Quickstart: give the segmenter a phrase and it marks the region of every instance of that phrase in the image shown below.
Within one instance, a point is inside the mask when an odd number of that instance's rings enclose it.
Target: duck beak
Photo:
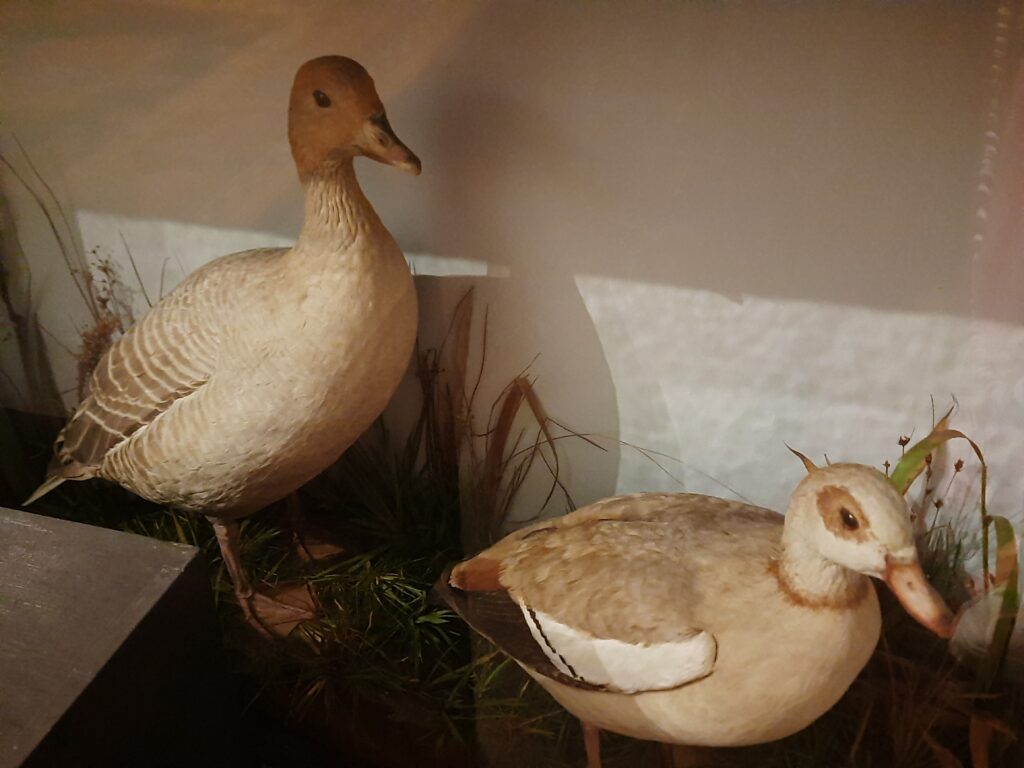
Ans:
[[[368,119],[365,129],[366,139],[361,148],[366,156],[383,163],[394,166],[405,172],[415,176],[419,175],[421,171],[421,163],[419,159],[395,134],[385,113],[382,112]]]
[[[906,611],[921,624],[942,638],[951,638],[955,629],[955,617],[940,596],[927,580],[916,556],[909,560],[886,555],[886,567],[883,578]]]

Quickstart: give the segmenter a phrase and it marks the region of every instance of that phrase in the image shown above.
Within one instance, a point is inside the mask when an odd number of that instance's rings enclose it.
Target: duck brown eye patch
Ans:
[[[329,107],[332,103],[330,98],[321,90],[314,90],[313,96],[318,106],[322,108]]]
[[[845,487],[838,485],[829,485],[822,488],[817,495],[817,508],[825,525],[833,534],[847,539],[862,540],[868,537],[866,530],[869,526],[864,517],[861,507]]]

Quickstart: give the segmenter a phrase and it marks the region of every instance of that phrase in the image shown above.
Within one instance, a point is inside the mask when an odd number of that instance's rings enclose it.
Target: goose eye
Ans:
[[[843,506],[840,510],[840,515],[843,526],[848,530],[853,531],[859,528],[860,524],[855,515]]]
[[[322,108],[329,107],[332,103],[330,98],[321,90],[315,90],[313,94],[315,100],[318,106]]]

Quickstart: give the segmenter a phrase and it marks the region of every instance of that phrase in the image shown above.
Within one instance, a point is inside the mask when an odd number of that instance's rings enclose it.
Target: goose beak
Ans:
[[[927,580],[916,557],[906,560],[886,555],[886,567],[883,578],[906,611],[917,621],[940,637],[948,639],[952,636],[955,629],[955,617],[941,597]]]
[[[361,148],[365,155],[380,162],[394,166],[405,172],[415,176],[419,175],[421,171],[421,163],[418,157],[397,137],[392,128],[385,113],[382,112],[368,119],[365,128],[365,141]]]

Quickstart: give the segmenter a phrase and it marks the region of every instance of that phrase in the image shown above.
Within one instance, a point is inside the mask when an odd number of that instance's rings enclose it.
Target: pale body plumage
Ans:
[[[558,519],[540,522],[516,532],[453,569],[437,588],[472,626],[500,646],[563,705],[588,725],[641,738],[689,745],[738,746],[780,739],[805,727],[837,702],[871,656],[880,635],[880,607],[868,575],[883,577],[912,614],[939,633],[949,634],[952,616],[926,583],[917,561],[906,503],[878,471],[859,465],[836,465],[812,471],[794,492],[787,516],[741,503],[691,494],[640,494],[601,501]],[[588,753],[596,766],[596,740],[589,740]]]
[[[76,421],[99,422],[116,432],[120,415],[147,413],[167,389],[195,386],[145,423],[136,418],[127,429],[135,428],[106,451],[93,468],[95,474],[121,484],[148,499],[207,514],[231,517],[244,516],[287,494],[325,468],[372,423],[390,398],[407,364],[415,337],[417,306],[411,275],[400,249],[353,184],[343,177],[313,180],[307,189],[309,220],[295,248],[252,251],[223,257],[200,269],[155,308],[102,359],[89,394],[72,419],[62,453],[73,458],[78,450]],[[140,387],[139,370],[153,379],[148,390]],[[346,205],[330,205],[341,186]]]
[[[866,578],[856,574],[850,601],[835,609],[800,605],[779,589],[777,574],[784,517],[774,512],[700,496],[658,494],[613,499],[586,509],[585,517],[603,519],[595,526],[626,529],[588,535],[589,549],[580,562],[577,547],[566,545],[558,581],[567,586],[560,599],[552,587],[522,591],[538,612],[555,611],[564,620],[597,636],[625,637],[637,642],[682,641],[696,628],[712,636],[717,647],[706,674],[667,690],[642,691],[632,694],[580,689],[531,671],[532,676],[567,709],[597,727],[644,739],[692,745],[737,746],[779,739],[805,727],[836,703],[863,667],[877,643],[881,623],[877,596]],[[573,600],[582,569],[605,586],[588,591],[587,599],[564,607],[566,599]],[[606,522],[624,512],[634,521],[623,524]],[[552,552],[550,567],[559,569]]]
[[[238,558],[238,519],[292,492],[332,463],[379,415],[393,393],[410,358],[416,332],[417,304],[411,275],[401,251],[361,191],[352,163],[362,155],[419,175],[420,160],[395,136],[368,72],[356,62],[336,55],[308,61],[297,71],[289,100],[288,140],[305,193],[305,224],[294,248],[247,251],[217,259],[194,273],[103,355],[92,377],[89,392],[56,442],[56,463],[27,504],[65,481],[103,476],[153,501],[204,514],[211,520],[239,603],[251,623],[262,633],[285,632],[312,615],[306,605],[289,604],[253,589]]]

